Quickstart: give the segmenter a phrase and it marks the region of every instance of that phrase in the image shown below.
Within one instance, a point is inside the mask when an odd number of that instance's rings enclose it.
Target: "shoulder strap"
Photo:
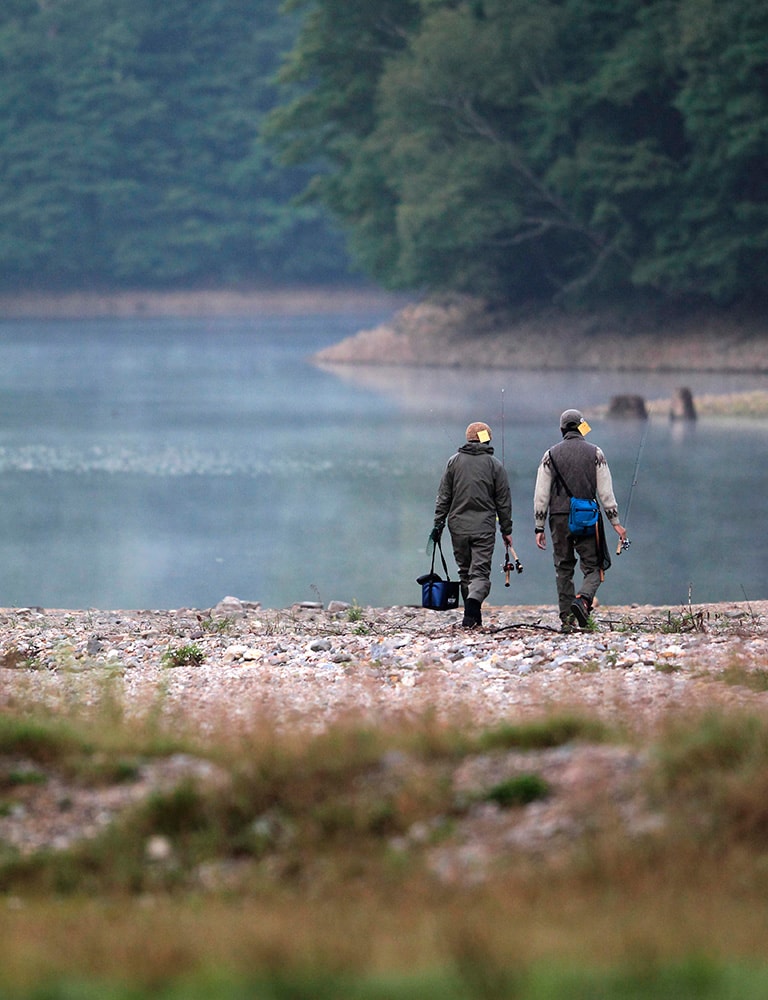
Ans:
[[[562,476],[558,468],[551,450],[549,452],[550,461],[553,467],[556,474],[557,478],[560,482],[564,488],[568,496],[572,499],[573,495]]]

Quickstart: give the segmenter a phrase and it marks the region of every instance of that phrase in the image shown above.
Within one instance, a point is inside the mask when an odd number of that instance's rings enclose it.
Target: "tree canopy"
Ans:
[[[353,254],[370,274],[389,287],[468,291],[500,300],[588,299],[637,291],[667,297],[693,296],[728,302],[764,295],[768,256],[768,6],[742,0],[469,0],[290,0],[289,8],[304,15],[299,36],[281,72],[285,85],[301,86],[268,119],[288,163],[325,163],[329,169],[312,177],[306,194],[329,208],[348,231]]]
[[[264,116],[276,101],[274,77],[281,58],[296,40],[297,20],[280,12],[276,0],[55,0],[5,0],[0,9],[0,280],[1,284],[118,285],[228,284],[237,282],[323,280],[347,273],[342,239],[317,206],[292,202],[314,171],[314,165],[285,170],[260,136]]]

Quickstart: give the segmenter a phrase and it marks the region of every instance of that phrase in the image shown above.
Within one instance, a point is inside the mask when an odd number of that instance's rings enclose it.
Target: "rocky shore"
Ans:
[[[498,606],[485,609],[483,630],[463,631],[459,612],[431,612],[418,607],[362,608],[337,602],[270,610],[230,597],[208,610],[61,611],[25,608],[0,610],[0,706],[4,714],[36,709],[97,708],[106,697],[119,700],[127,714],[159,713],[172,728],[176,721],[202,734],[223,724],[256,727],[260,721],[291,731],[303,726],[314,732],[345,721],[381,723],[425,718],[481,726],[564,713],[586,713],[628,733],[625,746],[587,746],[543,752],[538,763],[556,790],[551,799],[514,820],[519,842],[540,843],[545,818],[556,831],[600,774],[604,795],[638,768],[643,744],[675,713],[728,705],[763,712],[768,696],[762,683],[768,658],[768,602],[721,604],[696,607],[600,607],[595,611],[596,630],[562,635],[554,606]],[[29,790],[25,804],[0,815],[0,839],[25,850],[64,846],[103,827],[120,810],[151,789],[207,766],[199,761],[173,758],[148,765],[137,783],[97,789],[62,787],[60,778]],[[465,765],[456,781],[481,782],[483,771],[501,766],[491,758]],[[24,766],[0,757],[0,768]]]
[[[146,290],[6,293],[0,295],[0,318],[8,320],[184,317],[237,317],[352,312],[374,309],[392,310],[392,318],[372,329],[363,330],[318,352],[315,361],[328,365],[359,364],[590,370],[768,372],[768,323],[758,310],[681,307],[570,312],[552,307],[513,313],[492,308],[483,300],[464,295],[414,301],[409,297],[362,285],[350,287],[304,287],[159,291]]]
[[[486,367],[540,370],[708,371],[758,373],[768,372],[768,327],[763,316],[750,311],[709,309],[632,311],[568,312],[551,308],[515,314],[490,309],[483,300],[464,297],[441,301],[425,301],[406,305],[387,322],[323,349],[315,359],[325,365],[376,364],[479,368]]]
[[[156,702],[160,690],[167,714],[194,717],[202,727],[222,713],[255,718],[265,712],[277,723],[322,728],[350,714],[376,721],[401,712],[435,711],[444,718],[468,718],[480,725],[558,705],[584,705],[607,719],[619,715],[635,729],[653,728],[656,717],[674,704],[689,705],[702,693],[715,700],[742,698],[745,691],[710,684],[728,664],[742,663],[746,670],[764,668],[768,651],[768,601],[693,607],[601,607],[595,610],[596,630],[561,635],[555,606],[501,606],[484,608],[484,628],[471,632],[460,627],[461,612],[434,612],[417,607],[363,608],[333,601],[326,607],[308,602],[277,611],[229,597],[210,610],[62,611],[29,608],[0,610],[0,704],[6,708],[23,696],[54,706],[74,686],[84,687],[117,676],[129,711]]]

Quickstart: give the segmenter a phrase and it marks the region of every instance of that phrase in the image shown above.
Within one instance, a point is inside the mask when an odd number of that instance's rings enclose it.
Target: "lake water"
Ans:
[[[490,603],[555,603],[552,555],[536,550],[532,528],[532,490],[539,458],[556,441],[559,412],[570,405],[587,409],[620,392],[640,392],[649,399],[669,396],[681,384],[699,393],[768,387],[766,376],[662,375],[359,368],[322,369],[309,362],[312,352],[388,315],[381,311],[240,319],[0,322],[0,488],[2,499],[0,606],[131,608],[210,607],[227,594],[281,608],[297,601],[337,599],[377,606],[420,602],[415,578],[429,568],[425,550],[440,473],[471,419],[485,419],[494,429],[496,450],[508,469],[513,492],[515,548],[525,570],[505,590],[498,544]],[[768,540],[764,525],[768,421],[701,419],[689,427],[654,419],[644,444],[628,524],[632,547],[615,560],[600,593],[604,603],[677,603],[768,599]],[[608,455],[620,508],[625,509],[644,426],[596,419],[591,437]]]

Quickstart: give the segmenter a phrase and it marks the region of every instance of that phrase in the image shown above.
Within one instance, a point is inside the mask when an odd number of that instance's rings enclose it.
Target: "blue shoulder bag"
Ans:
[[[587,499],[574,497],[559,471],[550,450],[550,460],[557,477],[570,499],[570,506],[568,526],[570,533],[575,536],[584,536],[592,532],[598,521],[600,510],[597,499]]]

